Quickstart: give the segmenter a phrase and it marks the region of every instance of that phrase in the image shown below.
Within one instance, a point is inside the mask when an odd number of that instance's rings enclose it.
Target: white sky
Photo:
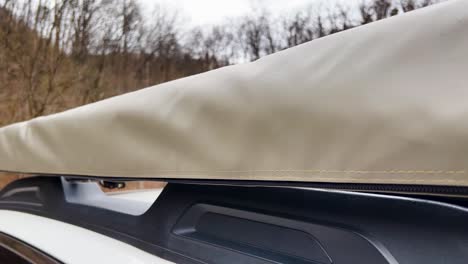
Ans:
[[[139,0],[148,15],[157,3],[164,7],[173,8],[180,11],[180,16],[187,19],[187,23],[194,26],[211,25],[221,23],[227,19],[233,17],[241,16],[252,11],[253,8],[260,6],[269,10],[272,14],[276,14],[299,9],[315,4],[326,3],[327,5],[340,2],[348,4],[357,3],[363,0]]]

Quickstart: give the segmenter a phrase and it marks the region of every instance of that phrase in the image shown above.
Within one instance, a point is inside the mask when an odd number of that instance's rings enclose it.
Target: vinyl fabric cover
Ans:
[[[414,184],[468,186],[467,164],[468,160],[468,0],[453,0],[312,41],[250,63],[231,66],[166,83],[60,113],[0,128],[0,170],[30,173],[150,178],[217,179],[352,183]]]

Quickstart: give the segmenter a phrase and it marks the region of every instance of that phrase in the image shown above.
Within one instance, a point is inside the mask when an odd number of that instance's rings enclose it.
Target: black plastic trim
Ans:
[[[298,188],[247,186],[231,186],[169,183],[160,196],[147,212],[138,216],[104,208],[99,208],[99,204],[91,205],[67,202],[63,182],[58,177],[37,177],[16,181],[0,192],[0,209],[14,210],[43,216],[80,226],[109,236],[176,263],[319,263],[323,264],[360,263],[378,264],[383,263],[468,263],[468,210],[460,206],[426,200],[383,195]]]
[[[356,191],[374,193],[385,193],[439,196],[446,196],[451,197],[455,196],[468,198],[468,186],[433,185],[417,184],[399,184],[357,183],[336,183],[316,182],[294,181],[279,181],[257,180],[237,180],[215,179],[161,178],[155,177],[151,178],[125,177],[103,177],[95,176],[73,175],[67,175],[66,178],[89,180],[102,180],[119,182],[134,181],[154,181],[184,184],[211,185],[256,186],[285,187],[299,187],[325,189],[339,190]]]

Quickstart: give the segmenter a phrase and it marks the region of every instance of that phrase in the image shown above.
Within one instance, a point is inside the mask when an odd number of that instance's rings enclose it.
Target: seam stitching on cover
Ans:
[[[238,172],[242,173],[257,172],[304,172],[327,173],[336,173],[359,174],[368,174],[372,173],[379,174],[464,174],[467,172],[463,170],[451,170],[447,171],[439,170],[403,170],[373,171],[351,170],[206,170],[208,171],[202,170],[158,170],[154,172],[182,172],[180,173],[188,172],[203,173],[212,172],[227,173]]]

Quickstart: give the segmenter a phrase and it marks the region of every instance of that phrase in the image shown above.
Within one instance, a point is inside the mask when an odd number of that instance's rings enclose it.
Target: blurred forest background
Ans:
[[[136,0],[0,0],[0,126],[60,111],[145,87],[237,63],[256,60],[266,55],[338,32],[404,13],[433,4],[440,0],[363,0],[359,5],[326,5],[313,3],[307,8],[293,13],[273,15],[265,9],[257,8],[241,17],[208,27],[184,27],[179,13],[175,10],[170,11],[163,6],[156,6],[149,17],[143,15],[142,7]],[[7,177],[0,176],[0,188],[3,182],[18,177],[14,175]]]

